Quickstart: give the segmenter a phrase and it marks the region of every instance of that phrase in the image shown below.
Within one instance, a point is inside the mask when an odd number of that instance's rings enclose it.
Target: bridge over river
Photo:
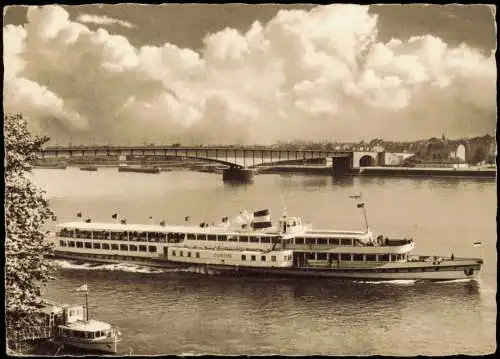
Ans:
[[[333,171],[340,171],[356,169],[366,166],[381,166],[385,164],[386,153],[369,150],[321,150],[299,149],[282,149],[255,147],[242,147],[228,146],[206,147],[156,146],[58,146],[46,147],[39,153],[39,157],[46,160],[55,159],[85,159],[90,160],[100,158],[115,159],[119,161],[125,161],[129,158],[168,158],[191,159],[217,163],[228,166],[230,172],[236,174],[254,169],[259,166],[292,163],[299,161],[326,159],[326,166],[331,166]]]

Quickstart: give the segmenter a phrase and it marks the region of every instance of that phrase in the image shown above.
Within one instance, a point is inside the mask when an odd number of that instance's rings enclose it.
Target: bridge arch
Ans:
[[[460,143],[457,147],[456,152],[456,158],[465,163],[466,161],[466,147],[464,143]]]
[[[364,154],[366,155],[361,156],[359,160],[359,167],[371,167],[375,165],[376,161],[376,159],[372,156],[368,154]]]
[[[475,164],[479,163],[483,161],[487,161],[490,155],[490,151],[491,141],[482,140],[469,140],[465,141],[460,141],[456,148],[456,157],[462,162],[471,164]]]
[[[210,163],[215,163],[228,166],[228,167],[239,168],[245,168],[242,165],[227,161],[216,159],[209,157],[205,157],[186,155],[169,155],[170,158],[174,158],[196,160],[205,162]]]

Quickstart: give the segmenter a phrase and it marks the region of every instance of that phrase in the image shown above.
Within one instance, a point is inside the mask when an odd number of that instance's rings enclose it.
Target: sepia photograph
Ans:
[[[410,356],[488,355],[496,352],[497,231],[496,142],[497,107],[496,10],[495,5],[369,4],[156,4],[124,3],[72,5],[14,5],[3,8],[3,62],[5,254],[5,343],[8,356],[148,356],[155,355]]]

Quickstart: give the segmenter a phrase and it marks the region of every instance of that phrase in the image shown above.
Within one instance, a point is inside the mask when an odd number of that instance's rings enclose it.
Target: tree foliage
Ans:
[[[53,268],[47,257],[51,250],[50,244],[46,241],[42,226],[53,215],[44,193],[33,185],[29,177],[31,171],[31,167],[36,159],[37,153],[49,138],[30,135],[26,121],[20,114],[12,115],[4,115],[5,167],[5,225],[6,229],[5,246],[5,274],[6,324],[8,332],[27,325],[36,320],[32,313],[37,307],[37,303],[41,294],[41,288],[50,278]]]

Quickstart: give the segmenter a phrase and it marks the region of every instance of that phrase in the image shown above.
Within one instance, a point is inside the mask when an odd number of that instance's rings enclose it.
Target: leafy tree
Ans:
[[[41,288],[50,278],[53,272],[53,267],[47,258],[51,250],[51,246],[45,239],[42,227],[45,222],[53,216],[43,192],[36,188],[31,182],[29,177],[32,165],[36,159],[36,153],[49,138],[30,135],[26,121],[20,114],[13,115],[7,114],[4,119],[5,159],[5,224],[6,228],[5,247],[5,280],[6,318],[7,338],[11,340],[13,335],[20,330],[36,324],[36,318],[33,314],[41,293]]]

